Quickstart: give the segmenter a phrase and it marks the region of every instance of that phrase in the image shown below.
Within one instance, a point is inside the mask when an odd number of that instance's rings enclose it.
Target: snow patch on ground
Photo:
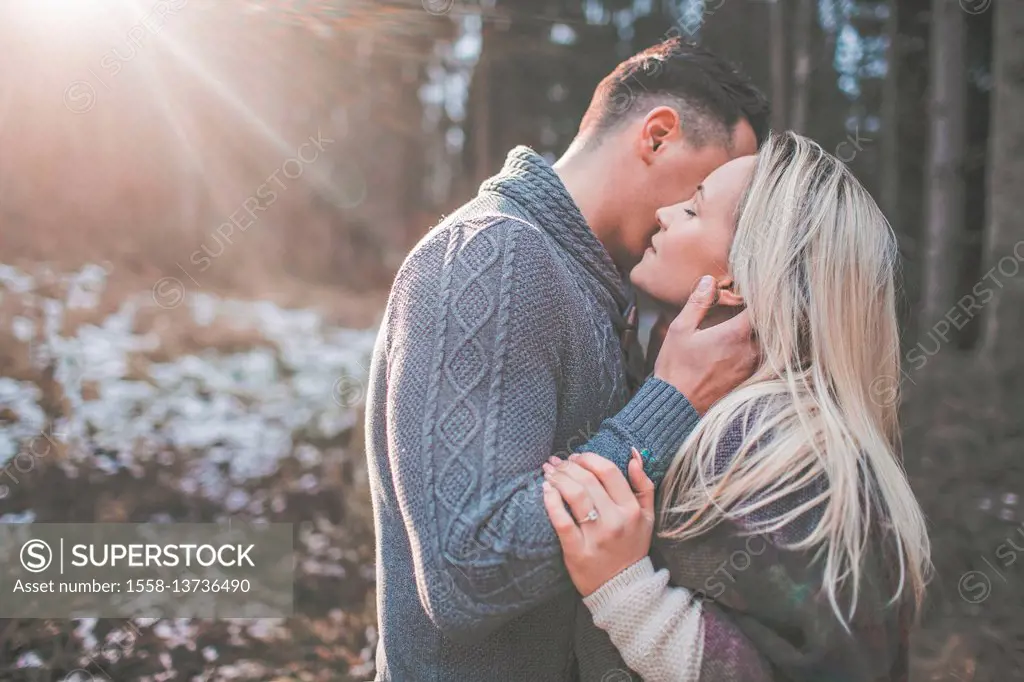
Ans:
[[[317,459],[301,440],[328,441],[356,425],[376,331],[357,331],[327,326],[315,311],[282,309],[272,303],[229,300],[203,293],[185,301],[196,326],[208,326],[219,318],[254,328],[273,346],[232,353],[205,352],[149,365],[146,378],[129,377],[130,355],[154,351],[161,342],[155,335],[132,332],[140,308],[154,303],[143,295],[126,300],[118,310],[97,324],[84,325],[65,337],[60,332],[66,310],[96,306],[106,273],[98,266],[88,266],[62,280],[63,298],[41,296],[31,275],[0,264],[0,294],[18,298],[37,314],[35,320],[22,315],[12,320],[18,338],[29,344],[40,370],[50,368],[70,407],[67,414],[54,422],[50,436],[68,445],[69,464],[88,462],[115,471],[169,452],[203,454],[182,486],[222,500],[232,495],[232,484],[273,474],[282,458],[299,451],[307,461]],[[19,448],[25,465],[25,443],[40,435],[47,425],[37,384],[0,377],[0,410],[16,418],[0,422],[0,467],[18,464]],[[226,475],[220,474],[220,464],[228,466]]]

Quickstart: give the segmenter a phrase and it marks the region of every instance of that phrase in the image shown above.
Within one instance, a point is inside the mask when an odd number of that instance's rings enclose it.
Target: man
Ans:
[[[655,477],[664,469],[704,410],[751,373],[754,353],[745,316],[698,332],[693,305],[711,305],[712,290],[699,290],[665,338],[653,376],[645,380],[634,332],[632,300],[625,278],[657,230],[655,209],[688,199],[708,172],[734,157],[754,154],[767,122],[765,98],[726,63],[704,50],[671,39],[626,61],[600,83],[572,146],[553,167],[526,147],[511,151],[502,172],[482,184],[479,195],[432,230],[411,253],[397,275],[373,357],[367,416],[367,442],[377,540],[378,618],[377,681],[510,681],[555,682],[574,678],[573,625],[578,599],[561,560],[559,543],[543,507],[540,466],[552,455],[591,450],[625,468],[633,446],[645,451],[645,468]]]

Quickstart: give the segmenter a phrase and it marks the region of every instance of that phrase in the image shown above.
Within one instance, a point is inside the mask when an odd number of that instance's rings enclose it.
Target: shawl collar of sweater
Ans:
[[[599,298],[605,299],[616,326],[621,331],[631,327],[629,317],[633,299],[627,284],[623,280],[607,251],[590,228],[576,203],[555,171],[542,156],[526,146],[518,146],[511,150],[501,171],[481,185],[480,191],[498,193],[514,201],[532,216],[536,224],[553,238],[567,253],[585,269],[600,286]]]

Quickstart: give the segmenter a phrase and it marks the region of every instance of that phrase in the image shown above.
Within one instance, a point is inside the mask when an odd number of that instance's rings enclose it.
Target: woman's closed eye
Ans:
[[[692,218],[697,216],[696,212],[689,208],[684,208],[684,210],[687,215]]]

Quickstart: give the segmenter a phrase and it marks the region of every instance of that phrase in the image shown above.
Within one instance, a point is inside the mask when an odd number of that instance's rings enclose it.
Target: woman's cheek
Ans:
[[[665,279],[670,290],[665,293],[666,302],[683,305],[694,290],[699,279],[705,274],[713,274],[704,270],[704,266],[700,263],[700,259],[688,257],[695,254],[673,253],[663,260],[666,266]]]

